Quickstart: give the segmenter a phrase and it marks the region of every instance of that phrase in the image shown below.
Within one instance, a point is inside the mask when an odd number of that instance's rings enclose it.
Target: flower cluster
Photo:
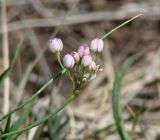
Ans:
[[[50,40],[49,41],[49,48],[52,52],[57,54],[57,57],[62,68],[66,68],[67,70],[67,74],[74,84],[79,88],[81,88],[86,85],[87,82],[95,77],[98,72],[102,71],[102,70],[99,65],[96,64],[97,58],[96,59],[96,61],[94,61],[90,51],[94,52],[96,55],[96,58],[101,51],[102,52],[104,45],[104,43],[102,39],[98,38],[93,39],[91,42],[90,46],[89,46],[86,44],[81,45],[78,49],[76,53],[76,51],[70,52],[72,53],[66,54],[63,58],[63,64],[61,61],[59,57],[58,57],[63,48],[63,44],[60,38],[54,38]]]

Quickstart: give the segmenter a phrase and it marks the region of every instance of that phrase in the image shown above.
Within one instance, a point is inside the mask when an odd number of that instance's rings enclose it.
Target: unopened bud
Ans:
[[[52,38],[54,39],[50,39],[48,44],[49,48],[53,53],[62,51],[63,47],[63,44],[61,39],[57,38]]]
[[[78,63],[80,59],[80,57],[77,52],[72,52],[71,54],[74,59],[76,63]]]
[[[103,68],[100,68],[100,65],[97,65],[96,68],[95,73],[98,73],[103,71]]]
[[[66,54],[63,59],[63,65],[67,68],[73,68],[75,63],[74,58],[73,59],[72,55],[68,54]]]
[[[84,86],[86,86],[88,82],[87,78],[83,78],[83,80],[82,81]]]
[[[84,44],[80,46],[78,50],[78,53],[80,57],[82,57],[86,55],[89,55],[90,53],[89,46],[86,44]]]
[[[91,71],[95,71],[96,69],[96,63],[93,61],[92,61],[89,66],[89,70]]]
[[[85,55],[87,56],[83,56],[81,64],[82,64],[82,66],[86,67],[90,65],[92,61],[92,57],[89,55]]]
[[[104,44],[103,40],[99,38],[96,38],[91,41],[91,45],[90,49],[94,52],[101,52],[103,50]]]

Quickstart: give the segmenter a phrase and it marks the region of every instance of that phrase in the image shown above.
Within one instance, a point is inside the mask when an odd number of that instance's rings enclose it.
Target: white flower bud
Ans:
[[[92,57],[89,55],[85,55],[87,56],[83,56],[81,64],[83,64],[81,65],[85,67],[89,66],[92,61]]]
[[[57,38],[52,38],[54,39],[50,39],[48,44],[49,48],[53,53],[62,51],[63,47],[63,44],[61,39]]]
[[[74,58],[73,59],[72,55],[68,54],[66,54],[63,59],[63,65],[67,68],[73,68],[75,63]]]
[[[89,55],[90,53],[90,52],[89,48],[87,44],[84,44],[80,46],[78,50],[78,53],[80,57],[82,57],[86,55]]]
[[[78,63],[80,59],[80,57],[77,52],[72,52],[71,54],[74,59],[76,63]]]
[[[96,69],[96,63],[93,61],[92,61],[89,66],[89,70],[91,71],[95,71]]]
[[[103,40],[99,38],[96,38],[91,41],[91,45],[90,49],[94,52],[101,52],[103,50],[104,44]]]

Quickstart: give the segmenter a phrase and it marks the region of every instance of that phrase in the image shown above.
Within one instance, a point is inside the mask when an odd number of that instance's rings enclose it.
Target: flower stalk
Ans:
[[[56,52],[57,59],[63,71],[64,68],[65,70],[65,68],[62,63],[61,60],[60,56],[60,52]]]

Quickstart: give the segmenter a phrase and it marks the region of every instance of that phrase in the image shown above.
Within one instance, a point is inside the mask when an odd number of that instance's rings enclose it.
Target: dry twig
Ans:
[[[4,69],[6,70],[9,66],[9,53],[8,38],[7,20],[6,4],[6,1],[4,0],[2,1],[1,10],[2,31],[3,35],[2,33],[3,41],[2,39],[3,43],[2,45],[3,47],[4,63]],[[4,85],[4,90],[3,99],[4,97],[3,104],[3,114],[4,114],[8,113],[9,109],[9,91],[10,85],[9,78],[10,77],[6,78]]]

